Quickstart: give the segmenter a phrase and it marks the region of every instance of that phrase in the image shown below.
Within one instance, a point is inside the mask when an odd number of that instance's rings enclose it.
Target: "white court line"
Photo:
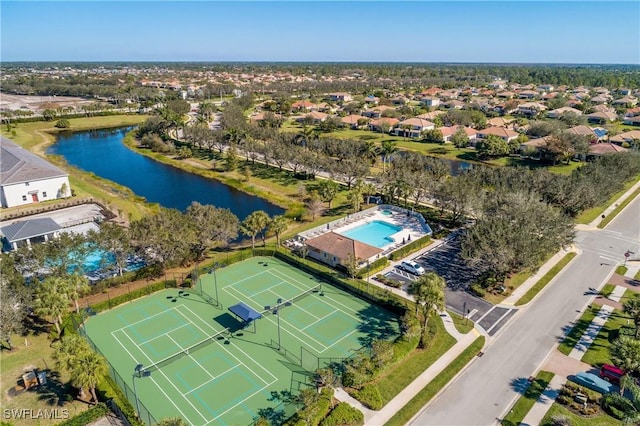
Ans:
[[[315,315],[298,305],[295,305],[298,309],[306,313],[310,316],[314,318],[319,319],[319,317]],[[277,296],[277,298],[281,299],[286,302],[291,300],[292,299],[287,299],[284,297],[273,291],[271,291],[273,294]],[[288,283],[282,282],[281,284],[290,284]],[[299,296],[300,295],[292,297],[295,298]]]
[[[151,380],[162,393],[172,404],[189,424],[195,424],[190,421],[189,417],[185,415],[175,403],[172,398],[170,398],[158,384],[154,379],[154,378],[150,376]],[[117,337],[114,333],[119,330],[114,330],[111,334],[122,347],[131,357],[133,361],[137,364],[139,363],[135,357],[131,353],[127,348]],[[137,395],[134,397],[137,398]]]
[[[239,366],[237,363],[236,365],[228,369],[217,376],[211,376],[212,378],[204,383],[189,391],[184,394],[185,396],[212,382],[213,381],[218,378],[221,377],[232,370],[238,367]]]
[[[190,353],[187,352],[188,357],[194,362],[204,371],[212,378],[210,379],[214,379],[214,376],[211,375],[208,371],[208,370],[203,367],[196,359],[192,357]],[[185,348],[184,348],[180,345],[170,336],[168,336],[183,352]]]
[[[349,313],[350,312],[356,314],[357,314],[357,311],[345,305],[333,298],[329,297],[325,295],[324,297],[331,300],[333,302],[337,305],[343,306],[344,310],[341,310],[343,313],[350,317],[359,322],[363,320],[354,316]],[[300,284],[301,284],[305,285],[300,281],[291,278],[291,280]],[[304,290],[294,284],[290,283],[290,284],[299,289]],[[326,304],[335,309],[335,307],[330,304],[325,302],[325,304]],[[323,284],[327,285],[331,284],[325,283]]]
[[[138,321],[131,323],[130,323],[126,326],[119,328],[121,329],[113,330],[115,331],[119,331],[137,324],[148,320],[154,317],[167,313],[172,310],[176,310],[176,307],[172,307],[165,310],[156,314],[150,316]]]
[[[156,371],[160,372],[163,376],[183,398],[184,400],[188,402],[195,411],[202,417],[205,422],[208,419],[192,404],[190,400],[185,397],[184,395],[176,386],[166,375],[163,370],[159,368]],[[122,331],[133,344],[137,346],[137,345],[129,335],[126,331]],[[152,361],[147,354],[143,352],[145,357],[152,363]],[[190,422],[188,423],[195,424]]]
[[[142,342],[137,346],[141,346],[146,344],[154,340],[164,336],[168,336],[168,334],[174,331],[187,326],[189,324],[184,324],[180,326],[170,330],[162,334],[156,336],[152,338]]]
[[[264,386],[247,397],[226,410],[211,420],[203,425],[204,426],[205,426],[216,420],[239,405],[244,403],[246,401],[251,398],[255,395],[261,392],[266,388],[272,384],[276,382],[274,381],[269,384]]]
[[[237,357],[221,344],[219,342],[215,341],[218,345],[241,364],[245,366],[248,370],[266,384],[268,383],[262,377],[256,373],[243,362],[237,358]],[[254,361],[260,367],[275,380],[277,381],[277,378],[251,357],[249,356],[237,346],[234,346],[249,359]],[[206,335],[206,332],[196,324],[194,323],[192,324],[196,327]],[[189,310],[197,317],[199,318],[188,306],[184,306]],[[183,312],[177,311],[182,315],[186,317]],[[214,328],[209,325],[212,329]]]
[[[304,341],[300,338],[299,334],[301,333],[309,339],[317,343],[320,347],[325,349],[320,349],[313,347],[313,349],[319,352],[324,352],[328,347],[315,339],[314,338],[290,323],[281,317],[280,322],[288,325],[297,332],[297,334],[291,331],[286,327],[281,327],[281,329],[295,338],[300,342],[309,345],[309,341]],[[263,317],[274,324],[278,323],[274,320],[269,316],[263,315]],[[255,305],[258,302],[251,300]],[[237,289],[233,289],[240,293]]]
[[[327,318],[335,313],[335,311],[328,314],[323,317],[319,318],[315,321],[308,325],[300,329],[300,330],[304,331],[306,328],[310,327],[323,320]]]

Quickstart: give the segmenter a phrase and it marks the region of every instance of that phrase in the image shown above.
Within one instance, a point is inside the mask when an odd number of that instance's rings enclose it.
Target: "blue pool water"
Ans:
[[[360,241],[366,244],[380,248],[384,247],[394,242],[395,241],[389,237],[403,229],[387,222],[377,220],[356,227],[347,231],[340,233],[349,238]]]

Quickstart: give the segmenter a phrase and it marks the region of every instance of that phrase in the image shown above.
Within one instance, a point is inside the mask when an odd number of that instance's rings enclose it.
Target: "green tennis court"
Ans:
[[[269,257],[256,257],[203,275],[195,288],[184,292],[176,289],[162,291],[90,318],[85,325],[87,335],[112,366],[118,382],[133,405],[137,405],[133,393],[138,396],[141,418],[149,423],[177,415],[192,425],[223,424],[250,424],[265,410],[272,408],[279,409],[277,401],[271,401],[271,391],[296,390],[308,385],[308,372],[351,355],[376,338],[393,338],[399,334],[398,318],[389,312],[319,280],[277,259]],[[262,314],[262,318],[246,324],[227,309],[240,302]],[[147,374],[134,376],[134,369],[140,363]]]

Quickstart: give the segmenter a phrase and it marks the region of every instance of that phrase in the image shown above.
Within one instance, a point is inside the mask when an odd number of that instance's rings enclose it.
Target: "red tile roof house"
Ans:
[[[415,117],[399,122],[393,130],[394,135],[414,138],[418,138],[422,136],[422,132],[426,130],[430,130],[435,128],[435,124],[429,121],[419,118]]]
[[[518,133],[514,131],[501,127],[490,127],[485,129],[477,131],[477,138],[483,139],[488,137],[490,135],[494,135],[499,137],[508,142],[512,141],[518,137]]]
[[[617,115],[615,113],[611,112],[594,112],[596,113],[591,113],[586,116],[589,122],[601,123],[602,124],[609,122],[615,121],[617,119]]]
[[[477,137],[477,131],[471,128],[463,126],[449,126],[451,127],[444,126],[437,129],[442,133],[443,139],[445,143],[450,142],[451,138],[459,129],[463,129],[469,140],[473,144]]]
[[[352,257],[362,264],[375,259],[378,254],[382,253],[383,250],[349,238],[333,232],[328,232],[315,238],[305,240],[305,243],[308,248],[308,256],[329,265],[334,266],[341,265],[346,267],[350,257]]]
[[[305,118],[309,118],[314,122],[322,122],[326,120],[328,116],[328,114],[316,111],[312,111],[304,116],[305,117],[300,117],[296,120],[301,123]]]
[[[316,109],[316,105],[313,103],[307,100],[301,100],[293,103],[291,107],[292,112],[293,111],[303,111],[301,110],[310,111]]]
[[[399,120],[395,118],[385,117],[386,118],[381,118],[373,120],[369,124],[369,128],[371,131],[382,132],[382,126],[385,125],[391,129],[399,123]]]
[[[630,117],[625,117],[623,123],[627,125],[638,126],[640,126],[640,116],[632,116]]]
[[[596,143],[601,140],[596,134],[593,129],[587,126],[583,125],[578,125],[565,130],[568,133],[576,134],[576,135],[589,137],[591,143]]]
[[[630,143],[634,140],[640,140],[640,130],[634,130],[626,132],[610,137],[608,142],[619,144]]]
[[[628,149],[611,143],[601,143],[599,144],[594,144],[589,146],[589,150],[587,155],[593,157],[600,156],[613,153],[621,152],[625,152],[629,151]]]
[[[388,106],[382,105],[384,106],[378,106],[368,110],[362,112],[362,115],[371,118],[376,119],[381,117],[382,113],[388,110],[395,110],[395,108]]]
[[[353,129],[357,129],[361,127],[365,126],[369,123],[370,119],[366,117],[359,115],[349,115],[341,118],[341,122]]]
[[[437,111],[433,111],[426,113],[421,114],[416,117],[417,118],[426,119],[424,120],[433,121],[438,116],[446,113],[444,112],[446,111],[439,110],[435,110]]]
[[[365,104],[379,105],[378,104],[380,100],[379,97],[377,97],[370,95],[371,96],[367,96],[364,100]]]
[[[573,113],[577,115],[583,115],[582,111],[579,110],[574,108],[568,107],[562,107],[550,111],[547,113],[547,117],[552,118],[559,118],[562,114],[569,113]]]
[[[516,113],[529,116],[537,115],[540,111],[541,112],[547,109],[546,105],[536,102],[526,102],[518,105]]]

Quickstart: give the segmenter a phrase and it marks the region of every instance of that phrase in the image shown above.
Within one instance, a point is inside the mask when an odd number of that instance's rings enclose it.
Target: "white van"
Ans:
[[[425,274],[425,270],[422,266],[415,262],[410,260],[403,260],[399,266],[401,270],[402,269],[412,274],[417,275],[421,275]]]

